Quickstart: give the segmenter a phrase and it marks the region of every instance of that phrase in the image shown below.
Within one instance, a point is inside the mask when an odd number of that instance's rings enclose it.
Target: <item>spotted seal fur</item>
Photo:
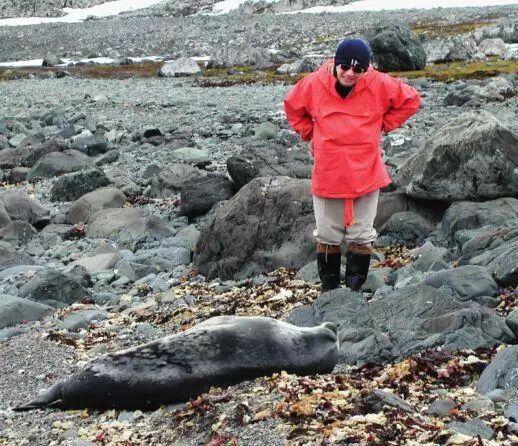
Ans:
[[[48,407],[71,409],[131,409],[152,410],[162,405],[185,401],[209,390],[211,386],[223,386],[235,384],[241,381],[282,371],[301,375],[331,372],[337,362],[338,356],[337,328],[333,323],[327,322],[315,327],[299,327],[267,317],[250,317],[220,316],[208,320],[181,333],[170,336],[133,348],[103,355],[89,362],[80,370],[31,401],[16,408],[17,411]]]

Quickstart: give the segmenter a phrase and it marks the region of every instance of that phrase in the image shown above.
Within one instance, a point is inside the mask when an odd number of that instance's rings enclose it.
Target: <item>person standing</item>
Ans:
[[[371,65],[372,53],[367,43],[360,39],[346,39],[339,44],[334,58],[327,61],[317,70],[299,81],[284,99],[284,108],[288,122],[304,141],[311,141],[311,151],[314,158],[311,183],[316,224],[315,236],[317,243],[317,264],[323,292],[340,287],[341,244],[347,243],[346,286],[357,292],[366,280],[370,264],[373,243],[378,235],[372,224],[376,216],[380,189],[392,182],[383,161],[380,147],[382,131],[387,133],[399,127],[420,108],[421,102],[418,92],[412,87],[398,79],[376,70]]]

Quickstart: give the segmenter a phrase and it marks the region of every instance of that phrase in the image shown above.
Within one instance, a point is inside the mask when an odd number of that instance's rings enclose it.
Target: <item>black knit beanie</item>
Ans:
[[[371,59],[371,51],[367,43],[360,39],[346,39],[340,43],[336,51],[334,62],[335,67],[341,64],[345,64],[349,66],[359,66],[366,70],[368,69]]]

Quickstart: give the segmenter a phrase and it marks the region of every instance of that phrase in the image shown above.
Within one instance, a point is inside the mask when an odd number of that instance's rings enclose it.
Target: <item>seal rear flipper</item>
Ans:
[[[62,397],[62,383],[58,383],[52,387],[48,390],[29,402],[13,408],[14,411],[26,411],[45,407],[54,408],[64,408]]]

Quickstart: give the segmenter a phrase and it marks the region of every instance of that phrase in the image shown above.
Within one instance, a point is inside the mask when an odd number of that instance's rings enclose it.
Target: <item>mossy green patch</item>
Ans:
[[[430,38],[439,38],[448,37],[461,34],[469,33],[475,31],[476,29],[490,25],[494,23],[494,21],[490,19],[482,21],[475,21],[451,24],[432,23],[416,24],[410,27],[413,32],[419,35],[425,35]]]

